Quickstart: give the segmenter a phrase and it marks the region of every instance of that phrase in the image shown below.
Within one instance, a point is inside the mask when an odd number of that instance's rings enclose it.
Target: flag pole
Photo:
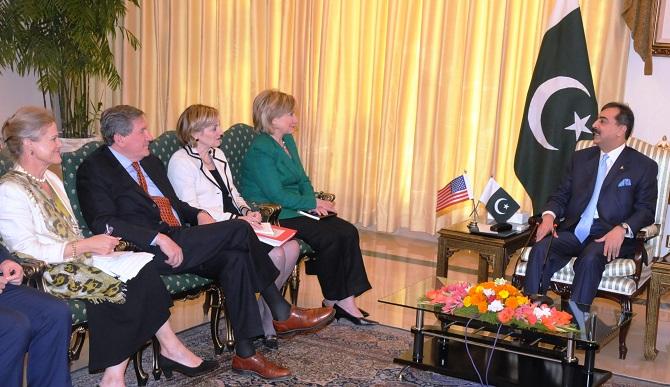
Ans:
[[[471,231],[479,231],[478,225],[477,212],[477,204],[475,203],[474,194],[471,199],[473,208],[471,213],[470,215],[472,218],[467,227]],[[468,171],[464,170],[464,175],[466,175]]]

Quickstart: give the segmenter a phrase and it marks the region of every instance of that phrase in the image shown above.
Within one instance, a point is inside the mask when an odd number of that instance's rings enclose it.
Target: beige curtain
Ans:
[[[405,229],[432,233],[444,224],[464,219],[470,210],[468,204],[457,205],[436,220],[435,209],[436,190],[466,169],[478,195],[491,174],[528,210],[531,205],[513,172],[513,161],[525,99],[545,25],[555,1],[519,0],[424,0],[249,0],[144,0],[140,9],[130,8],[124,24],[139,37],[143,47],[135,53],[118,39],[116,51],[124,82],[121,92],[109,96],[107,103],[129,103],[144,109],[154,134],[173,129],[181,110],[193,103],[205,103],[220,109],[222,126],[251,121],[251,102],[259,90],[276,87],[297,97],[300,128],[296,135],[304,164],[316,188],[338,194],[337,205],[344,219],[385,232]],[[622,1],[582,0],[582,10],[598,102],[622,99],[629,39],[621,15]]]

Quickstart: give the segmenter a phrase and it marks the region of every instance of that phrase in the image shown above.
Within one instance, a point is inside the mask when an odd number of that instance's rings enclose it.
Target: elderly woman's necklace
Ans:
[[[39,178],[33,175],[24,168],[23,167],[19,165],[20,168],[23,173],[27,175],[30,179],[37,183],[41,185],[45,183],[46,181],[46,177]]]
[[[30,179],[39,184],[42,185],[45,183],[46,183],[46,177],[40,178],[37,177],[27,172],[26,173],[27,175]]]

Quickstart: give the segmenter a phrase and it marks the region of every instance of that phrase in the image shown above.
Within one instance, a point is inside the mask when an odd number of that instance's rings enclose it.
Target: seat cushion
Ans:
[[[79,300],[70,299],[66,301],[70,307],[72,320],[72,325],[76,325],[78,324],[87,322],[87,318],[86,307],[84,301]]]
[[[195,290],[215,282],[211,279],[201,277],[194,274],[177,274],[173,275],[162,275],[161,277],[168,291],[172,295],[186,291]]]
[[[605,265],[605,269],[603,273],[603,277],[623,277],[630,276],[635,274],[635,261],[631,259],[616,259]],[[574,276],[574,269],[573,269],[575,258],[573,257],[568,264],[558,271],[554,276],[562,279],[565,281],[571,281]],[[533,248],[528,248],[522,256],[521,260],[527,263],[530,252]],[[525,268],[524,270],[524,276],[525,274]]]
[[[639,281],[636,282],[632,276],[635,274],[635,261],[632,259],[616,259],[606,265],[598,290],[627,295],[631,295],[637,291],[650,277],[651,271],[649,265],[643,265]],[[569,263],[554,274],[551,279],[552,282],[567,284],[571,284],[575,275],[573,267],[576,258],[572,258]],[[515,269],[515,275],[525,277],[530,249],[526,249]],[[647,250],[651,250],[652,246],[646,246]]]

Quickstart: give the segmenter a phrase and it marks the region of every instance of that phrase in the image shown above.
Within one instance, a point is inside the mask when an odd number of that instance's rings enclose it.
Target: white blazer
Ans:
[[[39,207],[25,189],[13,182],[7,181],[0,185],[0,202],[3,206],[0,210],[0,233],[7,248],[12,252],[18,251],[48,263],[58,263],[64,261],[64,252],[67,241],[49,231],[46,226],[46,222]],[[45,176],[55,193],[67,209],[75,225],[77,223],[63,185],[59,177],[47,169]],[[18,166],[14,168],[22,170]]]
[[[178,197],[193,207],[205,210],[217,221],[222,221],[238,218],[235,214],[223,211],[223,191],[211,173],[205,166],[200,156],[195,148],[187,145],[173,154],[168,165],[168,177]],[[232,175],[223,151],[217,148],[211,148],[209,152],[218,171],[232,199],[233,204],[240,213],[245,214],[250,208],[239,193],[233,182]]]

